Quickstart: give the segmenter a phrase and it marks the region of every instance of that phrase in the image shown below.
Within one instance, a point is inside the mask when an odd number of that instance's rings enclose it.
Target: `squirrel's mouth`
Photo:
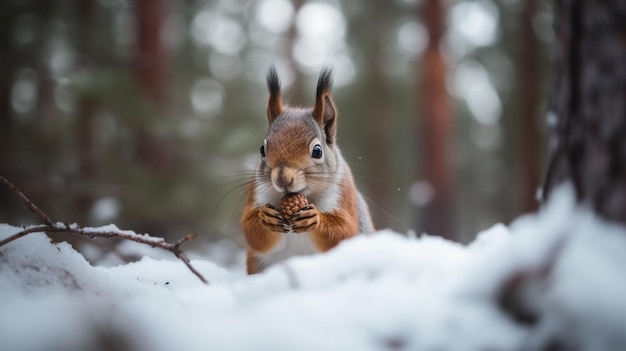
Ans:
[[[273,182],[272,183],[272,184],[275,190],[279,192],[284,194],[295,193],[302,193],[306,188],[307,187],[300,184],[292,184],[294,183],[285,186],[281,186]]]

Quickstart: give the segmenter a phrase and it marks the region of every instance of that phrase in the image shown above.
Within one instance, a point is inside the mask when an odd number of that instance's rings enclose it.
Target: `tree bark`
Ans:
[[[15,14],[12,5],[7,2],[0,3],[0,172],[7,175],[9,166],[7,163],[12,143],[12,135],[13,126],[11,100],[11,93],[14,77],[14,72],[18,59],[13,47],[12,42],[13,38],[11,28]]]
[[[165,17],[165,0],[135,0],[135,11],[137,18],[137,35],[135,77],[139,89],[155,109],[151,118],[158,118],[157,109],[167,108],[166,78],[167,58],[161,35]],[[154,134],[145,123],[136,127],[135,136],[137,141],[136,152],[136,157],[139,164],[153,172],[161,174],[170,174],[174,171],[173,162],[172,147],[167,140]]]
[[[545,178],[543,197],[544,201],[548,199],[558,185],[568,182],[573,185],[578,201],[590,205],[595,212],[607,219],[626,224],[626,2],[619,0],[557,0],[555,20],[556,38],[555,68],[556,74],[550,112],[548,116],[548,163]]]
[[[515,175],[518,186],[518,193],[516,211],[520,213],[534,212],[539,204],[536,196],[541,180],[541,150],[541,141],[539,124],[538,109],[541,93],[540,89],[539,50],[539,44],[533,29],[532,22],[537,9],[537,0],[526,0],[523,11],[521,40],[522,50],[520,57],[520,69],[519,78],[521,87],[519,125],[518,124],[519,138],[516,143],[518,159]]]
[[[76,125],[75,134],[78,141],[78,176],[82,183],[87,184],[94,182],[99,167],[99,163],[94,135],[94,122],[99,103],[97,98],[88,94],[83,94],[78,97],[76,115]],[[95,31],[91,25],[95,19],[97,7],[96,1],[90,0],[75,0],[75,12],[79,22],[79,27],[83,28],[77,35],[77,46],[81,59],[80,63],[83,69],[89,69],[93,64],[95,53],[94,43],[95,39]],[[75,209],[80,221],[87,221],[90,211],[96,199],[90,186],[82,186],[75,197]]]
[[[287,51],[286,55],[289,59],[290,67],[293,73],[293,82],[290,88],[284,92],[287,96],[287,104],[291,103],[293,105],[306,105],[309,101],[313,101],[313,94],[311,94],[311,87],[305,87],[305,80],[303,75],[296,62],[295,53],[296,44],[299,36],[295,19],[294,19],[289,28],[286,34],[286,39],[287,43],[286,47]],[[294,14],[297,14],[303,4],[303,0],[291,0],[294,10]],[[310,92],[308,94],[304,92]]]
[[[425,4],[425,24],[429,35],[429,39],[422,65],[422,77],[421,106],[420,133],[418,149],[422,156],[422,171],[425,181],[431,185],[433,190],[433,198],[423,209],[423,230],[429,234],[442,236],[454,240],[453,230],[454,226],[452,213],[453,209],[452,202],[451,151],[453,128],[448,94],[446,88],[447,65],[440,49],[445,31],[445,15],[444,0],[427,0]]]
[[[164,0],[135,0],[137,23],[137,64],[136,73],[137,81],[142,91],[154,102],[158,104],[164,104],[166,95],[166,71],[167,63],[165,52],[161,38],[161,33],[165,15]]]

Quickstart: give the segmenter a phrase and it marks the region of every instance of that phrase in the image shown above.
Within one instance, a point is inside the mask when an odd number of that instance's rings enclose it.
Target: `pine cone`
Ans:
[[[305,196],[301,193],[288,193],[281,198],[279,206],[279,211],[283,217],[287,222],[290,222],[293,215],[300,211],[301,208],[308,205],[308,201]]]

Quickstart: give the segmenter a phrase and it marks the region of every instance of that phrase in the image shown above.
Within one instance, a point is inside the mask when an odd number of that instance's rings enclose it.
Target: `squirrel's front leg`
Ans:
[[[282,234],[290,229],[280,214],[273,206],[268,204],[260,207],[252,206],[248,206],[244,209],[244,213],[242,219],[242,227],[248,244],[251,249],[258,252],[266,252],[273,248],[284,234]]]
[[[276,208],[270,204],[267,204],[260,208],[259,214],[259,218],[264,227],[273,232],[278,232],[287,233],[290,229],[290,225],[286,223],[284,218]]]
[[[323,213],[318,210],[314,205],[310,204],[302,208],[299,212],[295,214],[292,220],[292,230],[297,233],[308,232],[314,245],[321,251],[325,252],[336,246],[340,241],[358,234],[358,223],[350,216],[342,215],[340,211],[335,212]]]
[[[319,227],[321,218],[321,214],[319,210],[313,205],[309,204],[300,209],[294,216],[292,219],[292,225],[291,229],[296,233],[311,232]]]

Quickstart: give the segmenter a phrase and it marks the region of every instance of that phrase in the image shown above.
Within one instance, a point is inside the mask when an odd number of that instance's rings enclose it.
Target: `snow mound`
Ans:
[[[250,277],[222,268],[205,259],[191,262],[212,284],[203,285],[180,261],[145,257],[139,262],[109,267],[91,265],[67,243],[53,244],[44,233],[32,234],[0,247],[0,350],[268,350],[536,350],[552,348],[590,350],[626,349],[626,246],[626,228],[601,221],[586,209],[576,207],[570,190],[562,188],[539,214],[521,217],[509,226],[498,224],[479,234],[473,244],[461,245],[432,236],[409,238],[388,230],[348,240],[326,254],[295,258],[272,267],[265,273]],[[1,224],[0,240],[23,229]]]

